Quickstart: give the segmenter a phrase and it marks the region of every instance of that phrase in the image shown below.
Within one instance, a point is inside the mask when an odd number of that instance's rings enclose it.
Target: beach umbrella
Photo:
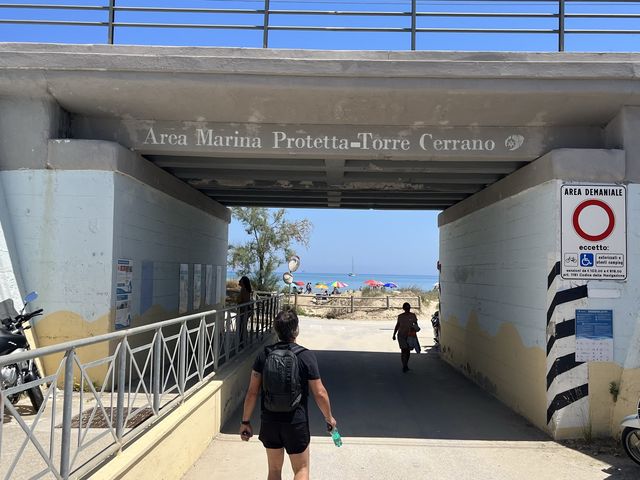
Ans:
[[[334,281],[331,285],[332,287],[343,288],[348,287],[348,284],[338,281]]]
[[[381,286],[382,284],[382,283],[376,280],[371,279],[369,280],[365,280],[367,281],[363,282],[365,285],[372,286]]]
[[[392,282],[388,282],[384,284],[383,287],[388,288],[397,288],[398,286],[398,285]]]
[[[301,281],[298,281],[294,282],[295,285],[300,286],[304,286],[305,284],[305,283]]]
[[[325,290],[329,288],[328,285],[327,285],[323,283],[316,283],[315,286],[315,288],[321,289],[325,289]]]

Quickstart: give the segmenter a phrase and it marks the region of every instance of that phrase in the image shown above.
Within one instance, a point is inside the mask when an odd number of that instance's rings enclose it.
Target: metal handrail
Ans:
[[[279,294],[219,310],[211,310],[151,324],[0,357],[0,367],[37,359],[50,367],[43,377],[10,387],[0,389],[0,478],[52,476],[61,479],[88,475],[109,457],[143,433],[147,427],[164,417],[207,382],[221,366],[256,343],[266,340],[271,333],[274,317],[281,308],[283,295]],[[44,390],[44,402],[38,411],[29,416],[25,405],[14,405],[21,395],[35,387]],[[86,347],[99,346],[110,353],[99,358],[85,359]],[[28,446],[37,458],[23,458]],[[10,453],[5,445],[17,447]]]
[[[109,0],[109,5],[85,5],[0,3],[0,9],[88,11],[102,11],[109,15],[104,20],[92,21],[25,19],[0,19],[0,24],[107,27],[107,43],[115,44],[116,30],[123,28],[160,28],[226,30],[263,30],[262,47],[269,48],[269,31],[302,31],[406,33],[410,34],[410,49],[416,50],[416,36],[425,34],[452,33],[545,34],[558,35],[558,51],[564,51],[566,37],[570,35],[595,34],[599,35],[640,34],[640,28],[616,28],[606,29],[584,28],[567,28],[567,21],[573,19],[597,19],[634,20],[640,18],[640,13],[615,13],[571,12],[566,9],[572,4],[585,3],[585,0],[554,0],[555,11],[540,12],[420,11],[418,0],[406,0],[407,9],[394,11],[356,10],[340,10],[270,9],[270,0],[263,0],[262,8],[204,8],[137,6],[118,6],[116,0]],[[261,23],[237,24],[214,23],[154,22],[118,21],[116,16],[122,13],[161,13],[219,15],[245,15],[261,17]],[[418,25],[418,20],[426,18],[531,19],[548,19],[557,21],[555,25],[544,28],[525,27],[521,28],[471,27],[427,27]],[[408,18],[411,25],[394,27],[388,26],[276,25],[272,19],[279,16],[330,17],[359,17]],[[600,5],[619,4],[621,0],[595,0],[586,3]],[[548,0],[529,0],[530,3],[553,4]],[[625,4],[639,6],[640,1],[626,0]]]

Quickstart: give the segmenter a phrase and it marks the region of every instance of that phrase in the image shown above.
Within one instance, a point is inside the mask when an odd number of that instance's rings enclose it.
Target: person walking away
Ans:
[[[408,364],[410,355],[411,347],[409,343],[409,337],[413,336],[417,337],[418,319],[414,313],[410,312],[411,306],[408,302],[405,302],[402,307],[404,312],[398,315],[397,322],[395,326],[392,338],[396,341],[396,336],[401,352],[402,373],[406,373],[409,369]]]
[[[322,382],[315,354],[295,342],[299,332],[299,324],[297,314],[292,310],[284,310],[275,317],[274,326],[280,342],[265,348],[257,357],[252,368],[248,390],[245,397],[242,420],[239,433],[243,441],[249,441],[253,434],[253,428],[250,421],[257,399],[258,393],[261,392],[261,420],[259,438],[266,450],[268,463],[268,480],[281,480],[281,473],[284,461],[284,451],[288,454],[294,474],[294,480],[309,480],[309,450],[310,436],[307,401],[310,391],[331,430],[338,424],[332,414],[329,395]]]
[[[247,336],[247,326],[253,311],[253,305],[242,305],[252,301],[252,288],[250,280],[247,276],[242,276],[239,281],[240,289],[237,302],[239,306],[237,314],[237,326],[239,347],[240,346],[244,348]]]
[[[435,346],[439,348],[440,340],[440,325],[439,312],[437,309],[432,316],[431,319],[432,326],[434,334],[434,338]]]

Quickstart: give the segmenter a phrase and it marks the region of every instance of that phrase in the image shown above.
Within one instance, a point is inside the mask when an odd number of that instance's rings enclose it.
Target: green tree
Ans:
[[[272,291],[277,289],[279,279],[274,270],[281,264],[285,262],[295,253],[292,248],[292,243],[296,242],[307,247],[312,226],[309,220],[290,221],[286,219],[286,213],[285,209],[250,208],[232,207],[232,216],[242,223],[249,238],[248,242],[240,245],[229,245],[228,262],[238,275],[248,275],[255,289]]]

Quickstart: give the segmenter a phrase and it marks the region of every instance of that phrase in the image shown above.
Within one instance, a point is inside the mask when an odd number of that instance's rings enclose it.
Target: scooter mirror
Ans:
[[[38,298],[38,293],[34,291],[32,291],[25,297],[24,302],[25,304],[30,303],[34,301]]]

